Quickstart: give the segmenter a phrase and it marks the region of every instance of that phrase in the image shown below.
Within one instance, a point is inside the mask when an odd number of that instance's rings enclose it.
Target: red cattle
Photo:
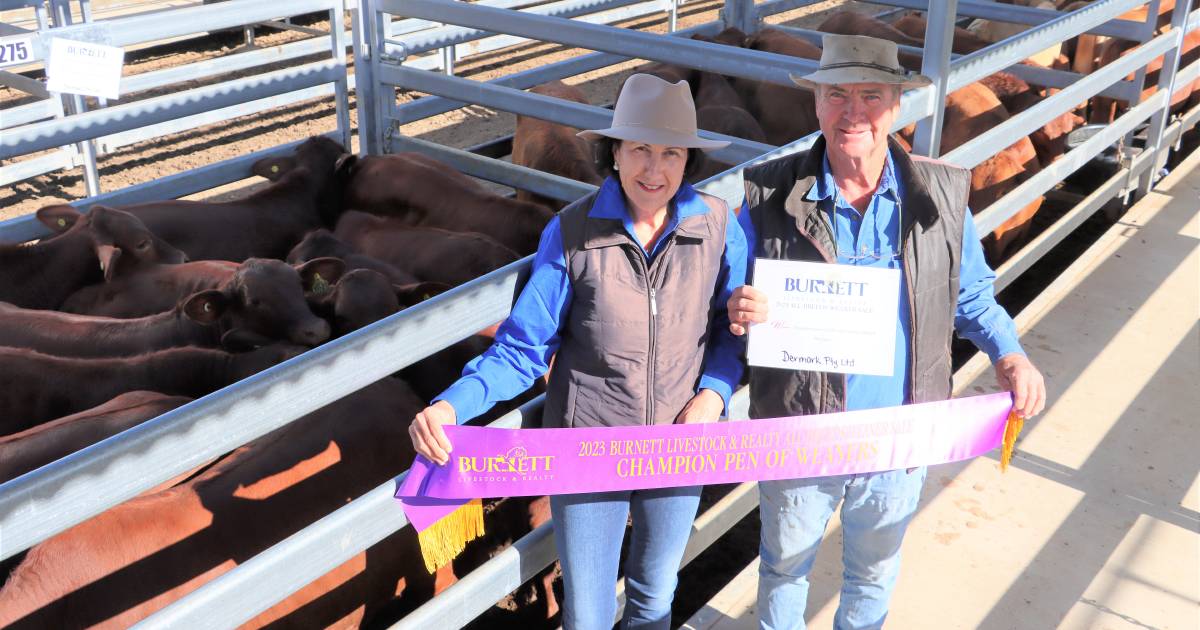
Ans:
[[[339,337],[366,326],[449,289],[450,285],[434,282],[421,282],[404,285],[395,285],[384,275],[369,269],[356,269],[343,274],[335,284],[321,292],[311,291],[306,293],[306,298],[311,309],[331,324],[334,337]]]
[[[186,260],[185,255],[155,236],[137,218],[120,211],[99,207],[85,217],[69,205],[38,209],[37,216],[40,221],[63,231],[62,235],[31,245],[0,244],[0,300],[27,308],[58,308],[71,293],[88,284],[111,276],[115,270],[135,269],[147,264],[161,263],[179,263]]]
[[[495,195],[465,175],[434,159],[418,153],[405,152],[391,155],[367,156],[357,160],[352,168],[343,206],[398,219],[408,225],[476,232],[486,235],[521,255],[530,254],[536,249],[542,230],[554,215],[553,211],[542,205]]]
[[[338,165],[347,164],[345,151],[338,143],[323,136],[315,136],[300,144],[292,157],[260,159],[253,167],[253,172],[275,180],[271,185],[240,200],[221,202],[169,200],[135,204],[121,208],[137,216],[156,234],[187,253],[194,260],[225,260],[239,262],[254,257],[283,258],[291,247],[309,230],[332,224],[341,208],[339,201],[345,172],[338,169]]]
[[[329,338],[328,325],[309,310],[304,300],[304,291],[321,282],[332,284],[341,275],[344,265],[339,259],[321,257],[295,268],[279,260],[251,259],[239,264],[223,261],[203,261],[178,265],[159,265],[104,284],[85,288],[69,298],[64,305],[64,311],[112,317],[142,317],[174,308],[179,301],[197,295],[221,312],[220,320],[222,329],[243,338],[254,336],[260,339],[256,346],[274,339],[285,339],[297,344],[314,346]]]
[[[460,232],[425,226],[413,226],[397,219],[350,211],[343,214],[335,230],[335,235],[361,253],[389,263],[402,271],[423,281],[439,282],[457,286],[517,260],[519,256],[505,245],[484,234],[464,231]]]
[[[1117,100],[1097,95],[1092,100],[1089,122],[1097,124],[1107,124],[1112,122],[1124,108],[1119,108]],[[1101,44],[1099,50],[1099,62],[1101,66],[1114,62],[1140,43],[1117,39],[1111,39]],[[1179,68],[1183,68],[1200,59],[1200,31],[1193,31],[1185,35],[1180,54]],[[1169,101],[1172,113],[1179,113],[1187,110],[1193,91],[1200,91],[1200,78],[1189,84],[1180,86]],[[1141,99],[1145,100],[1156,92],[1163,61],[1163,56],[1153,58],[1146,67],[1145,81]],[[1125,77],[1131,81],[1135,79],[1135,73]]]
[[[384,275],[394,284],[406,285],[418,282],[417,278],[384,261],[361,253],[340,239],[327,229],[321,228],[310,232],[289,253],[286,259],[289,264],[298,265],[318,258],[329,257],[342,259],[347,272],[362,269],[368,269]]]
[[[965,28],[955,27],[953,36],[952,51],[958,54],[968,54],[989,46],[992,42]],[[898,30],[917,42],[914,46],[923,47],[927,25],[926,20],[919,15],[909,13],[898,20],[892,25]]]
[[[783,145],[819,130],[813,94],[810,90],[762,82],[752,82],[737,80],[735,86],[747,104],[749,111],[761,126],[769,144]],[[746,39],[746,48],[819,61],[821,50],[805,41],[775,29],[765,28]]]
[[[512,163],[586,183],[599,185],[603,180],[596,169],[590,144],[576,135],[578,129],[529,116],[518,115],[512,143]],[[583,92],[578,88],[556,80],[529,89],[533,93],[584,104],[590,104]],[[539,204],[557,210],[565,206],[564,202],[519,189],[516,196],[518,200]]]
[[[200,397],[299,354],[303,349],[287,345],[272,345],[248,353],[232,354],[219,350],[186,347],[163,350],[134,357],[90,359],[57,357],[17,348],[0,348],[0,435],[16,433],[53,419],[96,406],[122,393],[137,390],[159,391],[168,394]]]
[[[1067,151],[1066,138],[1070,132],[1084,123],[1084,119],[1073,112],[1069,111],[1063,113],[1029,135],[1041,166],[1047,166],[1061,157]],[[999,99],[1011,116],[1022,112],[1044,99],[1024,81],[1009,72],[996,72],[979,82],[988,87]]]
[[[13,628],[128,627],[396,475],[414,458],[405,422],[425,405],[400,380],[384,379],[244,446],[196,477],[168,490],[130,500],[33,547],[0,593],[0,626]],[[244,628],[359,626],[400,596],[399,608],[410,610],[454,578],[448,565],[432,577],[424,568],[412,529],[406,528],[371,547],[250,621]]]
[[[189,402],[190,398],[145,391],[135,391],[122,394],[94,408],[54,420],[30,429],[0,438],[0,484],[52,462]]]
[[[765,133],[753,116],[746,110],[739,95],[722,75],[706,72],[697,72],[697,94],[696,98],[697,122],[700,129],[762,143],[768,142]],[[694,182],[699,182],[728,169],[733,165],[713,159],[702,152],[699,157],[704,161],[690,179]]]

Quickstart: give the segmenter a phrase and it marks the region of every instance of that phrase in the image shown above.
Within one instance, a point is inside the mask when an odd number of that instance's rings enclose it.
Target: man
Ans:
[[[1043,378],[1022,352],[1012,320],[994,300],[994,272],[987,266],[967,204],[970,172],[941,162],[911,156],[887,136],[899,113],[901,89],[929,85],[929,78],[907,73],[898,64],[896,43],[862,36],[825,35],[820,70],[792,80],[814,90],[821,135],[810,150],[745,170],[747,204],[740,217],[753,257],[899,269],[900,282],[892,376],[874,376],[754,367],[750,369],[751,418],[790,416],[873,408],[949,399],[951,392],[951,332],[971,340],[992,359],[1000,385],[1013,392],[1016,411],[1027,418],[1041,411],[1045,398]],[[923,468],[760,483],[761,555],[759,586],[760,627],[773,630],[803,628],[809,573],[829,518],[841,502],[845,573],[834,629],[843,630],[882,627],[899,568],[899,553],[905,529],[915,513],[927,470]],[[728,303],[732,333],[744,334],[750,324],[767,321],[767,296],[749,285],[736,289]]]

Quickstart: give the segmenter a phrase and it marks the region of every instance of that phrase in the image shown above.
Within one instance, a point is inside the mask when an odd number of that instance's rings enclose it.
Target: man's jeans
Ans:
[[[662,489],[550,496],[555,539],[564,577],[563,627],[567,630],[608,630],[612,627],[616,611],[615,587],[621,548],[628,518],[632,512],[632,528],[628,556],[624,564],[626,602],[621,627],[632,629],[669,629],[671,621],[671,606],[678,579],[677,574],[699,503],[700,487]]]
[[[759,482],[761,528],[758,602],[760,626],[763,630],[803,630],[809,585],[808,576],[828,522],[840,501],[843,533],[844,580],[833,626],[835,630],[860,630],[882,628],[899,569],[901,544],[906,529],[916,510],[927,469],[922,466],[909,473],[902,469],[877,473]]]

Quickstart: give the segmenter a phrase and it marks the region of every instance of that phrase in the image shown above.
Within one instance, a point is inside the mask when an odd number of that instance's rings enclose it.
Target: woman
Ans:
[[[741,372],[738,343],[730,334],[724,305],[732,290],[744,282],[745,239],[734,216],[720,199],[696,192],[684,179],[701,160],[700,152],[728,144],[697,138],[694,106],[687,82],[671,84],[651,75],[634,74],[623,85],[610,128],[579,133],[597,142],[596,161],[607,177],[599,190],[564,208],[544,229],[528,282],[490,349],[467,365],[461,378],[414,418],[409,430],[417,453],[444,465],[451,449],[441,425],[465,421],[522,392],[548,369],[549,358],[555,355],[542,418],[545,427],[616,426],[717,421]],[[551,506],[565,587],[563,626],[570,630],[609,629],[615,616],[615,585],[626,522],[632,512],[631,546],[624,568],[627,600],[623,628],[668,628],[678,569],[699,501],[699,487],[552,496]]]

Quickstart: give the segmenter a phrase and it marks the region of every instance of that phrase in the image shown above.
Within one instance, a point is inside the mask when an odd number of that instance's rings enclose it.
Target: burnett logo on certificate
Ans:
[[[769,302],[768,321],[750,327],[747,360],[754,366],[888,376],[893,372],[897,312],[900,284],[900,270],[761,258],[755,261],[753,286],[767,295]]]

